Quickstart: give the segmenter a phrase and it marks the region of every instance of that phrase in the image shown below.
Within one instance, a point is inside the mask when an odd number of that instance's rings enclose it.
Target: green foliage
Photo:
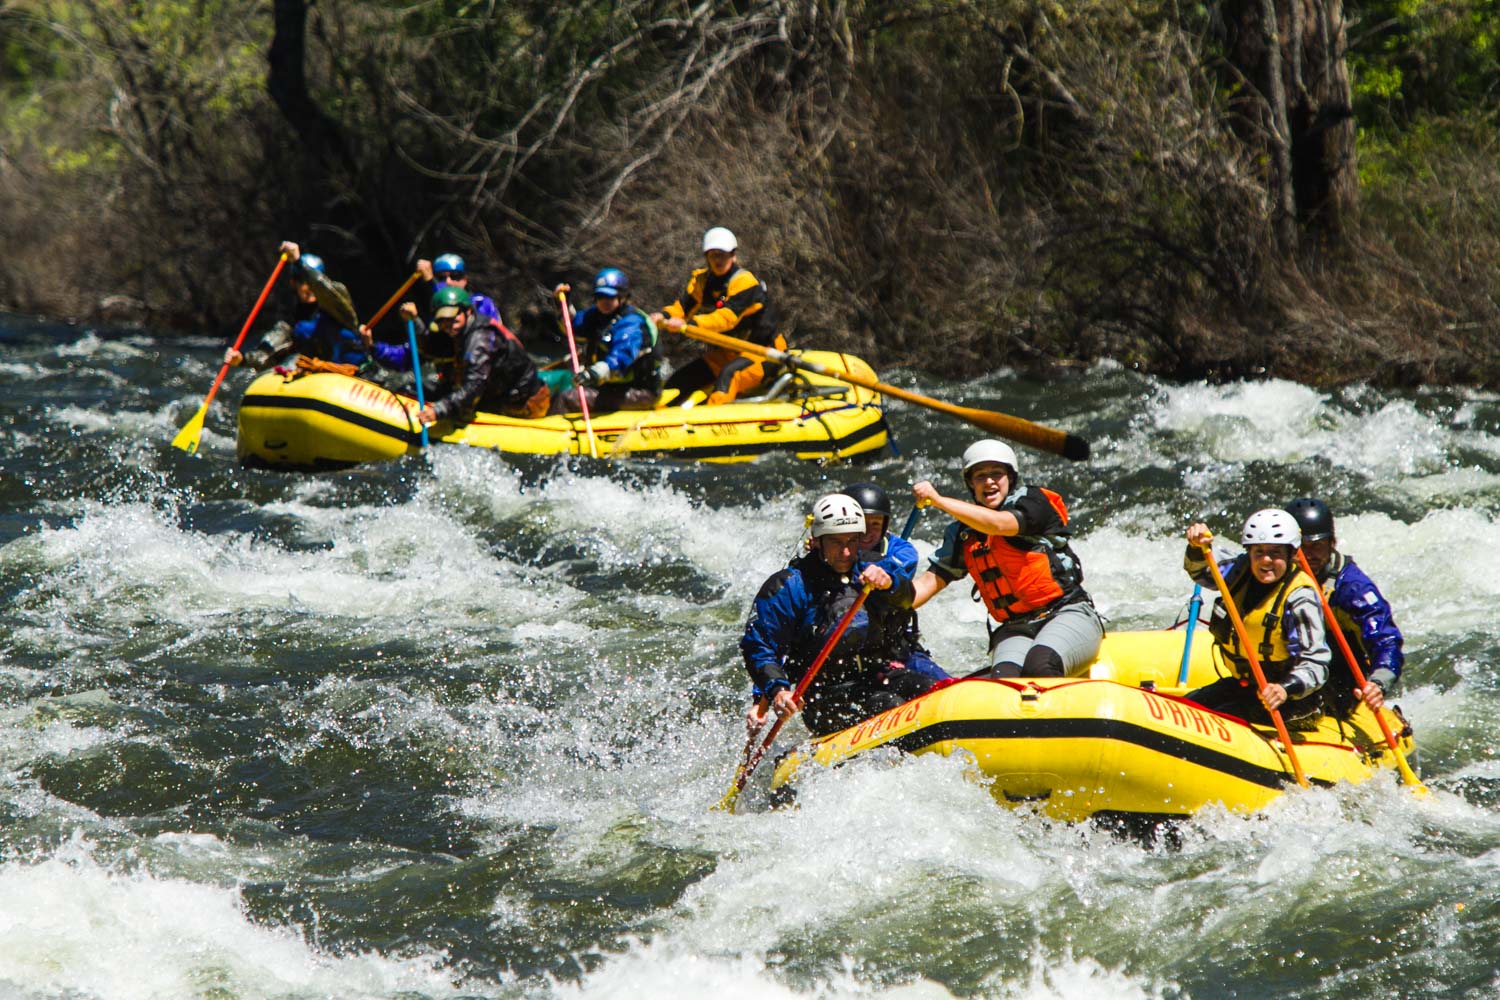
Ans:
[[[1359,121],[1365,126],[1404,125],[1426,114],[1448,115],[1494,106],[1500,95],[1500,0],[1352,0],[1345,6],[1350,21],[1348,58]]]
[[[1394,313],[1401,284],[1355,253],[1300,272],[1267,221],[1273,162],[1236,115],[1257,97],[1255,83],[1227,66],[1255,11],[1235,5],[1114,0],[571,0],[323,0],[307,4],[304,66],[311,108],[285,112],[266,92],[273,6],[265,0],[0,0],[0,148],[20,169],[0,173],[0,242],[44,230],[96,294],[192,287],[164,307],[205,314],[226,301],[238,311],[275,238],[302,235],[350,272],[404,277],[412,257],[451,247],[466,253],[487,288],[535,289],[609,259],[628,264],[643,298],[678,288],[706,219],[735,228],[799,337],[858,350],[877,363],[918,363],[961,374],[1003,363],[1110,355],[1178,374],[1251,369],[1269,356],[1277,323],[1318,324],[1301,295],[1309,280],[1331,330],[1373,330]],[[1465,205],[1496,205],[1483,135],[1496,116],[1499,0],[1346,0],[1362,194],[1371,228],[1349,244],[1399,243],[1425,288],[1456,272],[1441,237],[1463,231],[1469,260],[1492,252],[1494,215],[1452,208],[1444,190],[1470,191]],[[1341,268],[1369,280],[1358,310],[1336,315]],[[1470,280],[1474,315],[1495,296]],[[0,292],[20,284],[0,271]]]

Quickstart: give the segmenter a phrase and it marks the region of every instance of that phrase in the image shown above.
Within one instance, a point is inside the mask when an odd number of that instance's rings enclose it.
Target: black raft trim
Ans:
[[[792,442],[751,443],[710,447],[694,447],[632,450],[630,454],[637,457],[690,458],[715,458],[765,454],[778,451],[842,451],[857,443],[890,430],[883,413],[878,420],[859,428],[834,441],[809,440]],[[420,433],[396,428],[346,407],[319,400],[296,397],[268,396],[249,394],[242,398],[241,408],[257,407],[315,411],[397,440],[409,446],[420,444]],[[573,427],[582,436],[582,423],[579,417]]]
[[[1295,777],[1283,771],[1261,767],[1236,756],[1200,746],[1149,728],[1110,719],[1039,719],[1035,720],[961,720],[938,723],[899,737],[888,743],[909,754],[948,740],[1075,739],[1109,739],[1129,743],[1264,787],[1278,789],[1295,783]],[[1331,781],[1309,778],[1311,783],[1326,787],[1334,785]]]
[[[324,401],[296,397],[266,396],[255,394],[248,394],[242,398],[241,409],[252,407],[315,411],[394,439],[409,446],[419,444],[421,439],[420,432],[400,429],[346,407]]]

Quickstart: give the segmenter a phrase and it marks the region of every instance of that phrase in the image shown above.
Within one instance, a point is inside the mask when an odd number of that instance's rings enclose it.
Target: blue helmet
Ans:
[[[325,266],[321,257],[315,254],[303,252],[299,256],[296,269],[299,273],[302,272],[315,271],[321,273],[325,273]]]
[[[449,273],[461,277],[466,275],[465,261],[457,254],[447,253],[439,256],[432,262],[432,268],[435,276]]]
[[[600,270],[594,280],[594,295],[602,296],[624,297],[629,291],[629,283],[628,278],[622,270],[613,267]]]

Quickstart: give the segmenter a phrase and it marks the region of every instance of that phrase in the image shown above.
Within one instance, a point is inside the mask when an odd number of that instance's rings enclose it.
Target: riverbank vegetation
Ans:
[[[1313,382],[1500,381],[1500,4],[1493,0],[1234,0],[1218,4],[1018,0],[576,0],[572,3],[348,0],[13,0],[0,7],[0,244],[0,306],[55,315],[131,317],[161,327],[218,332],[237,326],[285,237],[317,250],[371,311],[423,257],[456,249],[515,319],[546,328],[547,288],[612,263],[627,268],[646,307],[675,296],[708,225],[727,225],[740,236],[742,262],[770,284],[794,343],[857,351],[879,366],[910,365],[957,377],[1006,365],[1043,366],[1109,357],[1162,374],[1211,377],[1266,373]]]

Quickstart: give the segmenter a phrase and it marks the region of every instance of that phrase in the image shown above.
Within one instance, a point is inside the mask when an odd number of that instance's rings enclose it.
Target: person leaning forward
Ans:
[[[630,281],[623,270],[611,267],[600,270],[593,281],[594,304],[574,316],[573,324],[582,342],[580,349],[583,366],[575,377],[576,385],[554,397],[550,411],[556,414],[579,412],[584,401],[592,414],[623,410],[653,409],[660,393],[661,379],[655,325],[645,313],[630,303]],[[565,296],[572,288],[566,283],[556,286],[554,296]]]
[[[232,366],[247,364],[253,368],[264,368],[293,353],[335,364],[363,367],[369,362],[365,343],[359,332],[359,322],[347,287],[326,276],[322,259],[316,254],[302,252],[297,242],[285,241],[278,247],[290,263],[289,278],[297,299],[292,323],[278,322],[263,337],[256,347],[244,354],[232,347],[226,350],[223,361]]]
[[[1208,625],[1218,651],[1234,673],[1185,696],[1204,707],[1260,725],[1271,725],[1269,710],[1280,710],[1287,722],[1315,719],[1323,710],[1321,691],[1327,680],[1331,655],[1326,642],[1321,606],[1314,581],[1299,569],[1293,555],[1302,540],[1297,520],[1285,510],[1269,508],[1254,512],[1243,525],[1241,541],[1247,552],[1220,564],[1220,573],[1243,623],[1267,683],[1258,693],[1254,689],[1254,674],[1221,598],[1215,605]],[[1217,586],[1202,548],[1214,537],[1205,523],[1195,523],[1188,528],[1184,568],[1197,583]]]
[[[986,438],[970,446],[963,454],[963,475],[973,501],[942,496],[930,482],[920,481],[912,487],[917,504],[934,506],[955,518],[925,572],[916,578],[914,607],[919,607],[950,583],[968,575],[995,624],[989,629],[989,667],[983,674],[993,677],[1043,677],[1068,675],[1098,655],[1104,627],[1083,585],[1082,564],[1071,547],[1066,505],[1057,493],[1039,486],[1021,486],[1015,452],[1002,442]]]
[[[777,318],[764,283],[737,263],[737,240],[731,231],[720,226],[708,230],[702,241],[706,267],[693,270],[683,293],[676,301],[651,317],[658,325],[679,333],[690,323],[704,330],[731,336],[784,351],[787,342],[777,330]],[[695,402],[704,394],[709,405],[728,402],[756,388],[769,374],[766,360],[725,348],[714,347],[673,374],[664,388],[677,390],[676,404]]]
[[[935,680],[908,669],[893,669],[889,658],[869,649],[872,637],[881,635],[880,619],[888,610],[884,594],[894,581],[879,565],[860,563],[859,551],[866,524],[860,503],[845,495],[831,494],[820,498],[813,507],[812,549],[766,580],[756,597],[740,645],[751,680],[753,701],[745,721],[752,732],[758,731],[771,711],[783,719],[804,707],[793,700],[792,691],[811,666],[831,632],[856,601],[865,583],[874,588],[805,692],[805,724],[814,737],[832,733],[910,700],[928,690]]]
[[[1391,605],[1376,585],[1351,558],[1338,550],[1333,515],[1324,501],[1303,496],[1290,502],[1285,509],[1297,519],[1301,532],[1301,547],[1311,570],[1325,594],[1339,626],[1367,681],[1363,688],[1356,690],[1354,675],[1338,644],[1330,644],[1331,662],[1329,683],[1324,687],[1326,707],[1336,715],[1347,716],[1361,699],[1373,710],[1380,708],[1400,677],[1404,666],[1404,637],[1393,617]]]
[[[418,415],[424,426],[442,420],[460,423],[471,419],[477,410],[530,419],[546,416],[551,395],[530,357],[517,342],[504,336],[488,319],[477,314],[467,291],[455,285],[442,285],[432,296],[433,321],[420,347],[422,358],[435,364],[439,378],[430,391],[441,398],[424,406]],[[379,363],[396,370],[411,370],[411,358],[407,344],[375,343],[372,348]],[[418,319],[415,303],[403,302],[400,315],[411,320]]]

